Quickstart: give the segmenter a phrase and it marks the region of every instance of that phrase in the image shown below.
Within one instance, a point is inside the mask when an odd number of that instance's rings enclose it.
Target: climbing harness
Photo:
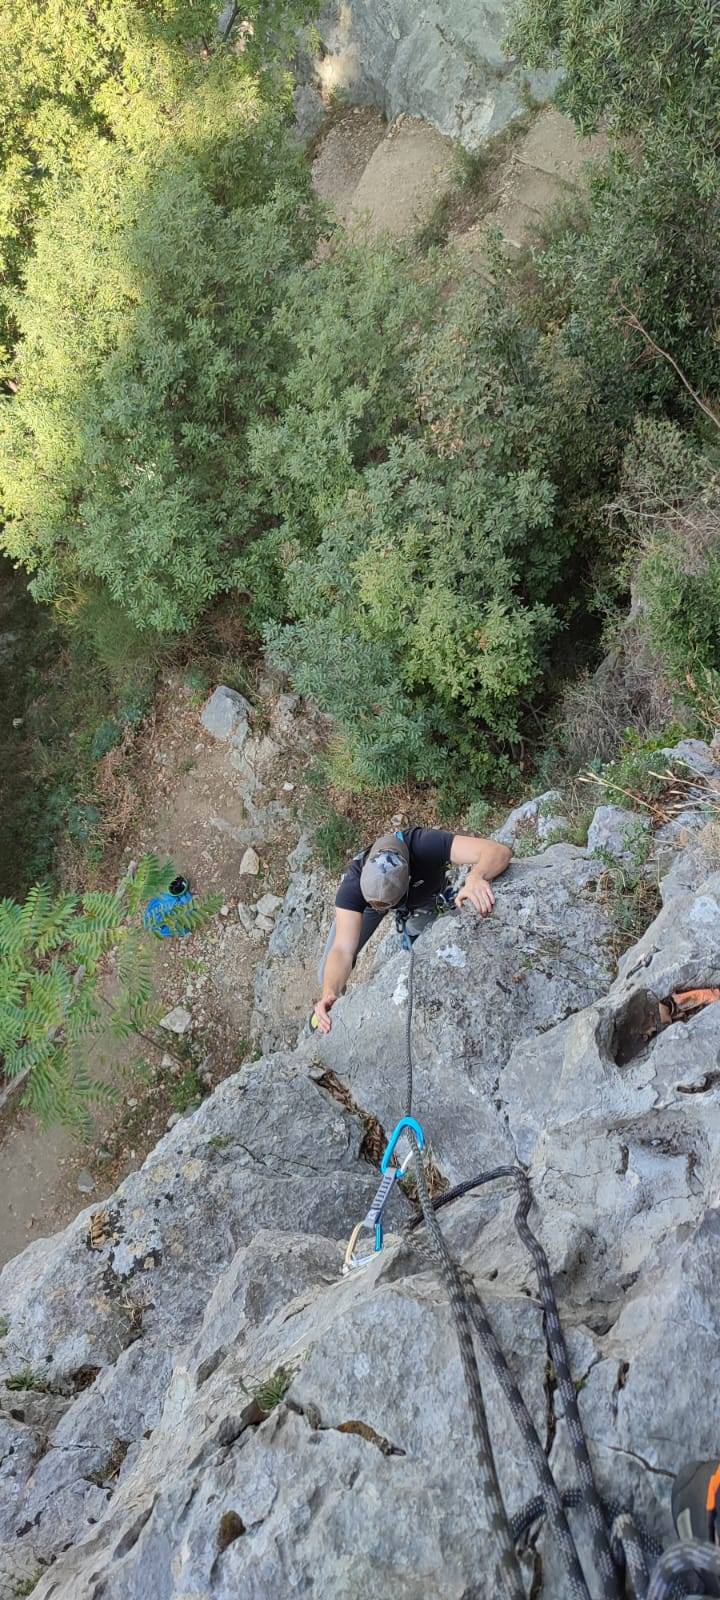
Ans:
[[[419,936],[440,916],[455,909],[454,903],[456,891],[456,887],[450,887],[436,895],[433,904],[419,907],[413,911],[406,908],[395,910],[396,929],[402,935],[402,948],[409,951]]]
[[[343,1274],[365,1266],[384,1248],[383,1215],[397,1182],[410,1169],[415,1180],[419,1212],[402,1230],[408,1238],[423,1224],[428,1238],[420,1248],[444,1278],[457,1333],[478,1460],[480,1486],[489,1509],[489,1529],[498,1560],[504,1592],[512,1600],[526,1600],[517,1555],[516,1542],[535,1523],[546,1517],[559,1545],[572,1600],[590,1600],[590,1593],[566,1513],[571,1507],[585,1512],[591,1528],[593,1562],[601,1587],[592,1600],[671,1600],[687,1592],[686,1581],[720,1580],[720,1547],[692,1540],[680,1542],[661,1555],[653,1541],[642,1541],[630,1516],[611,1507],[606,1514],[595,1482],[547,1257],[527,1220],[533,1198],[527,1176],[521,1166],[501,1165],[430,1198],[421,1152],[426,1144],[422,1130],[412,1115],[414,1065],[412,1043],[415,964],[415,947],[410,945],[405,1036],[406,1072],[405,1113],[391,1134],[381,1165],[381,1183],[366,1217],[354,1228],[346,1251]],[[487,1316],[480,1294],[470,1274],[453,1259],[438,1223],[437,1212],[472,1191],[500,1179],[512,1182],[517,1192],[514,1226],[534,1265],[543,1312],[546,1337],[580,1488],[561,1494],[554,1479],[543,1444]],[[473,1329],[511,1411],[542,1489],[519,1514],[509,1517],[501,1495],[473,1339]],[[366,1230],[374,1233],[374,1248],[363,1256],[356,1253],[357,1242]],[[389,1165],[403,1136],[411,1148],[398,1167]],[[653,1563],[652,1575],[648,1573],[648,1555]]]

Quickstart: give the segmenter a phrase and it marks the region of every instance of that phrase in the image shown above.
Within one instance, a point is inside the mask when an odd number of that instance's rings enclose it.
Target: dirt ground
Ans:
[[[46,1132],[15,1100],[0,1115],[0,1266],[31,1240],[60,1228],[84,1206],[94,1204],[144,1159],[167,1127],[169,1117],[182,1113],[251,1054],[250,1025],[256,972],[267,948],[267,937],[248,934],[238,916],[238,903],[250,906],[268,891],[283,896],[289,879],[288,856],[300,835],[306,803],[306,771],[324,733],[321,724],[304,715],[277,718],[277,697],[257,704],[254,723],[260,761],[250,778],[228,745],[217,742],[201,728],[201,702],[174,677],[162,687],[152,718],[138,736],[104,760],[110,832],[104,859],[94,872],[98,882],[114,883],[134,860],[150,850],[188,877],[195,895],[222,894],[222,909],[203,930],[185,940],[157,941],[154,976],[163,1014],[180,1003],[192,1013],[191,1050],[185,1062],[173,1060],[168,1050],[138,1041],[126,1052],[96,1053],[92,1065],[98,1077],[116,1088],[117,1104],[97,1110],[90,1140],[82,1144],[71,1130],[56,1127]],[[247,845],[255,848],[261,865],[257,877],[239,873]]]

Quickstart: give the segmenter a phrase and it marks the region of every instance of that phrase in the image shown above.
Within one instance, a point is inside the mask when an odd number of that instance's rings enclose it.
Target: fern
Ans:
[[[210,916],[216,914],[222,903],[222,896],[212,895],[188,904],[179,904],[164,915],[164,922],[174,936],[182,936],[195,931],[205,925]],[[156,928],[156,935],[161,936]]]
[[[62,946],[70,938],[75,914],[75,896],[67,895],[59,898],[55,903],[48,906],[40,928],[36,936],[36,952],[41,957]]]
[[[58,1121],[82,1132],[89,1128],[89,1105],[112,1098],[115,1089],[99,1082],[88,1066],[89,1053],[104,1037],[117,1041],[148,1034],[157,1024],[159,1010],[153,987],[153,935],[141,925],[144,902],[167,887],[175,874],[172,864],[150,855],[142,858],[134,875],[113,891],[92,891],[79,898],[68,894],[53,897],[46,884],[35,885],[21,905],[10,899],[0,900],[0,1052],[7,1079],[29,1075],[24,1102],[37,1113],[44,1126]],[[203,926],[220,905],[219,895],[171,911],[169,918],[174,932],[190,933]],[[102,993],[100,962],[113,951],[117,991],[111,1002]]]
[[[161,865],[157,857],[152,854],[147,854],[139,862],[134,875],[126,884],[126,896],[129,913],[135,914],[146,901],[167,890],[176,874],[172,863],[168,861]]]
[[[152,992],[152,956],[150,942],[141,930],[129,935],[118,952],[117,967],[118,977],[124,989],[139,1000],[148,1001]]]

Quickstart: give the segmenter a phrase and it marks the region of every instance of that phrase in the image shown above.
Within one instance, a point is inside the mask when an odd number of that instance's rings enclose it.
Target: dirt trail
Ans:
[[[318,194],[331,205],[345,225],[356,227],[367,240],[386,232],[397,238],[411,236],[429,217],[437,201],[453,185],[455,169],[453,142],[426,122],[403,115],[388,126],[377,111],[366,108],[353,108],[334,122],[323,139],[312,166],[313,182]]]
[[[322,731],[290,697],[268,697],[257,706],[256,728],[264,730],[249,741],[250,761],[202,731],[200,706],[178,682],[163,691],[153,722],[138,739],[116,783],[135,783],[140,806],[127,834],[129,842],[107,860],[107,880],[111,882],[146,850],[172,860],[199,893],[221,892],[224,912],[193,938],[157,943],[154,976],[164,1012],[181,1003],[192,1015],[190,1035],[204,1075],[199,1079],[196,1064],[179,1065],[169,1054],[136,1041],[125,1051],[97,1051],[91,1065],[97,1076],[118,1088],[119,1103],[96,1114],[91,1142],[84,1144],[69,1130],[55,1127],[48,1132],[14,1099],[0,1115],[0,1267],[30,1241],[63,1227],[82,1207],[95,1204],[141,1161],[165,1131],[169,1117],[196,1103],[197,1096],[236,1068],[251,1052],[250,1029],[256,972],[266,953],[268,930],[249,933],[239,918],[238,904],[251,920],[251,907],[268,891],[283,896],[288,878],[287,858],[301,834],[306,768]],[[257,876],[239,873],[247,845],[253,844],[260,861]]]
[[[587,163],[602,159],[608,152],[608,142],[602,134],[588,139],[580,138],[572,122],[553,107],[547,107],[538,114],[527,131],[505,146],[506,154],[491,177],[488,196],[480,208],[481,213],[471,226],[455,236],[454,242],[481,263],[487,255],[487,225],[499,229],[509,251],[520,249],[530,241],[534,230],[558,203],[585,189],[587,182]]]
[[[397,238],[409,237],[430,220],[439,202],[456,199],[463,183],[454,144],[426,122],[402,116],[388,127],[376,111],[355,107],[334,120],[321,141],[313,163],[313,182],[318,193],[333,207],[343,223],[356,226],[369,241],[383,232]],[[537,112],[529,128],[525,118],[488,148],[488,186],[480,186],[469,218],[451,230],[454,243],[482,262],[486,258],[488,222],[499,229],[510,250],[526,245],[535,227],[558,201],[584,186],[586,163],[601,158],[609,149],[604,136],[581,140],[571,121],[550,105]]]

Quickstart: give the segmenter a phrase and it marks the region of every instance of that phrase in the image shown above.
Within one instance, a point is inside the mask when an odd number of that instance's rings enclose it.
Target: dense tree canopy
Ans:
[[[605,120],[614,133],[639,134],[662,156],[681,160],[699,191],[706,196],[716,194],[720,180],[720,31],[716,0],[550,0],[517,0],[509,42],[528,66],[560,64],[564,72],[558,95],[561,104],[587,132]]]
[[[0,437],[8,552],[38,574],[36,593],[54,599],[83,577],[99,578],[136,624],[166,632],[186,629],[217,590],[238,584],[237,558],[252,528],[255,505],[246,470],[245,430],[273,399],[285,343],[271,318],[288,272],[311,251],[318,231],[315,212],[297,147],[285,136],[283,105],[264,98],[253,74],[221,59],[164,119],[151,148],[140,151],[102,140],[89,143],[82,173],[41,219],[24,295],[16,301],[24,339],[18,353],[19,394],[5,410]]]
[[[599,631],[598,618],[627,582],[603,514],[639,416],[691,427],[695,414],[677,365],[700,392],[718,389],[716,282],[720,227],[717,203],[718,49],[706,0],[651,4],[519,1],[514,38],[528,59],[562,59],[564,100],[585,127],[602,120],[637,137],[617,149],[571,213],[560,213],[517,271],[498,253],[492,289],[467,263],[419,246],[362,245],[329,228],[291,128],[291,96],[283,65],[306,0],[247,5],[242,50],[219,44],[202,0],[103,1],[96,15],[74,0],[68,12],[37,6],[25,40],[14,0],[9,8],[21,70],[0,80],[6,103],[4,151],[7,300],[19,335],[11,366],[14,392],[0,414],[0,481],[7,552],[30,571],[38,598],[70,601],[90,583],[97,607],[143,635],[189,631],[221,590],[234,593],[245,620],[343,727],[358,771],[376,781],[411,772],[437,779],[456,755],[470,788],[506,772],[528,724]]]
[[[83,167],[90,136],[118,140],[136,148],[152,135],[162,102],[173,97],[192,68],[190,48],[199,49],[203,32],[214,27],[211,0],[152,0],[148,6],[128,0],[5,0],[3,11],[3,46],[0,52],[0,341],[9,310],[2,289],[17,283],[33,236],[34,224],[59,178]]]
[[[37,219],[57,191],[58,181],[85,172],[92,141],[107,140],[140,154],[153,146],[167,117],[172,128],[178,95],[198,77],[198,69],[218,47],[218,7],[213,0],[3,0],[0,63],[0,348],[13,329],[7,291],[20,280]],[[248,60],[264,64],[286,50],[298,25],[314,8],[304,0],[249,0],[242,8]]]

